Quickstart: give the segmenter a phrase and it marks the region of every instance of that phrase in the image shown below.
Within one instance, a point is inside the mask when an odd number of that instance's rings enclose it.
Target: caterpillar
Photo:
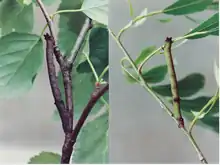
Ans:
[[[173,106],[173,110],[174,116],[178,122],[179,129],[184,127],[184,120],[183,120],[180,108],[180,99],[178,91],[178,86],[176,74],[173,61],[171,49],[173,41],[172,42],[172,37],[167,37],[165,41],[165,43],[163,49],[164,49],[164,53],[166,61],[168,68],[168,72],[170,80],[171,87],[171,91],[173,99],[172,98]]]

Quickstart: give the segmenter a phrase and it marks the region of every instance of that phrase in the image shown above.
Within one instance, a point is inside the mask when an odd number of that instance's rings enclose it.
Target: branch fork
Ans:
[[[62,149],[61,164],[68,164],[72,155],[73,147],[75,143],[79,133],[89,114],[96,103],[105,92],[109,89],[109,83],[104,84],[100,87],[95,87],[94,91],[91,96],[80,117],[75,127],[73,129],[74,109],[73,97],[72,88],[72,71],[73,65],[79,53],[88,32],[92,27],[92,21],[90,18],[86,18],[85,22],[81,30],[73,49],[72,55],[68,58],[64,57],[60,51],[57,45],[52,21],[43,4],[40,0],[36,0],[38,3],[47,22],[50,34],[46,33],[44,37],[46,41],[46,58],[49,80],[54,100],[54,103],[56,106],[60,116],[63,130],[65,135],[64,143]],[[53,57],[54,55],[60,67],[63,78],[63,82],[65,94],[65,102],[63,101],[61,96],[61,92],[58,85],[58,79],[54,63]]]

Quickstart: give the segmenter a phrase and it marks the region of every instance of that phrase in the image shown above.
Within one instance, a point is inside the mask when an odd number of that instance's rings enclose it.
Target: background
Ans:
[[[120,60],[123,56],[122,52],[115,43],[114,40],[110,39],[110,105],[111,109],[110,118],[110,157],[111,163],[199,163],[196,153],[187,139],[177,127],[176,125],[160,106],[143,88],[138,85],[129,84],[123,76],[120,66]],[[206,79],[206,87],[199,94],[210,96],[214,94],[217,88],[214,76],[213,69],[214,60],[218,61],[218,37],[208,37],[188,42],[173,51],[177,63],[176,70],[179,79],[193,72],[199,72],[204,74]],[[167,15],[161,15],[153,17],[149,17],[143,25],[137,28],[132,28],[123,34],[123,42],[127,50],[135,59],[142,49],[153,45],[160,46],[164,43],[164,39],[168,36],[176,37],[181,36],[198,25],[182,17],[174,17]],[[219,152],[218,149],[219,138],[217,134],[198,126],[193,132],[198,143],[210,163],[218,163]],[[110,0],[109,19],[109,23],[112,30],[116,33],[130,21],[129,8],[126,0]],[[176,1],[174,0],[131,0],[134,10],[135,15],[138,16],[145,7],[150,12],[160,10]],[[149,68],[154,65],[165,64],[164,57],[160,56],[152,58],[149,63]],[[193,18],[204,20],[211,16],[214,12],[201,12],[203,13],[193,14]],[[161,23],[156,19],[172,18],[172,22],[166,23]]]

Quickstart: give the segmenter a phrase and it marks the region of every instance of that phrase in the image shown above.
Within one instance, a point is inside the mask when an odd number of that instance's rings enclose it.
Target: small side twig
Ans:
[[[90,18],[86,18],[86,19],[82,28],[79,34],[73,49],[71,55],[68,59],[68,61],[69,65],[73,65],[76,59],[77,55],[78,55],[80,50],[82,46],[86,36],[88,32],[92,27],[92,20]]]
[[[79,133],[89,114],[96,103],[104,94],[109,88],[109,84],[107,82],[106,84],[102,84],[104,85],[100,87],[96,87],[96,88],[92,94],[89,101],[88,102],[81,115],[72,133],[67,136],[66,135],[65,142],[63,148],[63,154],[64,152],[66,153],[62,155],[61,162],[62,163],[69,163],[69,162],[73,148],[73,147],[75,143]],[[65,152],[66,150],[67,152]]]
[[[56,37],[55,32],[52,20],[51,19],[44,6],[41,0],[36,0],[39,6],[40,7],[43,14],[45,18],[48,25],[49,30],[51,35],[54,39],[56,41],[55,35]]]

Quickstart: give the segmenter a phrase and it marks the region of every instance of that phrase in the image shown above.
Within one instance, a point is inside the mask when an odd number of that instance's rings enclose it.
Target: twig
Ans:
[[[43,14],[45,18],[48,25],[49,30],[51,35],[54,39],[56,41],[55,35],[56,37],[55,32],[52,20],[51,19],[44,6],[41,0],[36,0],[39,6],[40,7]]]
[[[61,163],[66,164],[64,163],[69,163],[69,162],[73,148],[73,147],[75,143],[79,133],[89,114],[96,103],[100,98],[100,97],[104,95],[104,93],[109,89],[109,85],[107,82],[106,84],[102,84],[104,85],[100,87],[96,87],[96,88],[92,94],[89,101],[88,102],[81,115],[75,127],[75,128],[72,133],[67,135],[65,138],[65,144],[63,147],[63,152],[61,160]],[[67,151],[69,152],[66,152]]]
[[[171,87],[171,90],[173,98],[173,109],[174,115],[177,120],[179,123],[179,127],[184,127],[184,121],[181,114],[180,107],[180,99],[178,91],[178,86],[176,74],[173,61],[172,55],[171,51],[172,43],[173,42],[171,37],[167,37],[165,41],[164,48],[164,53],[168,68],[169,75]]]
[[[71,67],[75,61],[77,56],[78,55],[80,50],[82,46],[88,31],[92,28],[92,20],[90,18],[86,18],[85,22],[79,34],[73,49],[71,55],[68,60],[68,62],[70,66]]]

